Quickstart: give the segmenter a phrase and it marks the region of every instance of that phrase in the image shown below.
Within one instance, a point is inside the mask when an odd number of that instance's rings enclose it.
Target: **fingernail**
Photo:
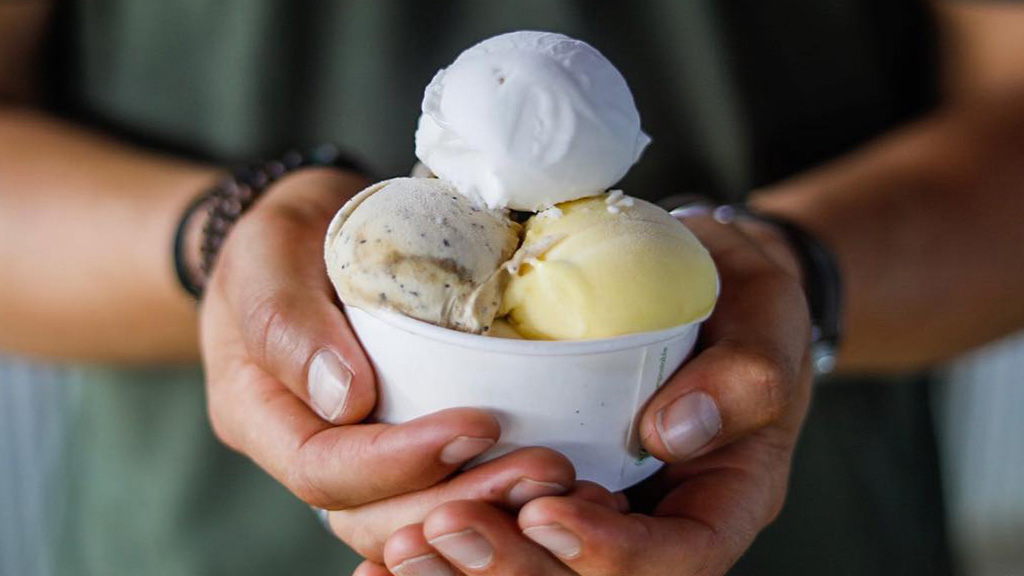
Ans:
[[[447,557],[467,568],[476,569],[484,568],[492,561],[494,554],[493,548],[488,541],[472,528],[462,531],[441,536],[429,541],[429,543]]]
[[[558,495],[566,492],[567,488],[561,484],[550,482],[543,482],[525,478],[521,479],[509,489],[507,496],[507,501],[513,506],[518,507],[524,505],[534,499],[541,497]]]
[[[429,553],[406,560],[391,569],[392,572],[398,576],[454,576],[454,572],[446,561],[438,557],[436,554]]]
[[[656,418],[656,427],[661,440],[669,452],[676,458],[683,459],[695,453],[709,443],[721,431],[722,423],[718,409],[713,399],[705,392],[692,392],[679,398],[660,411]]]
[[[334,353],[328,350],[322,350],[315,355],[310,365],[308,373],[308,390],[313,407],[322,418],[333,423],[341,413],[345,405],[353,376],[351,372]]]
[[[571,559],[579,556],[581,549],[581,540],[575,535],[559,524],[550,524],[523,529],[523,534],[538,544],[560,557]]]
[[[459,436],[452,440],[444,446],[440,453],[439,459],[445,464],[450,465],[463,463],[479,455],[492,447],[495,443],[494,439],[463,436]]]

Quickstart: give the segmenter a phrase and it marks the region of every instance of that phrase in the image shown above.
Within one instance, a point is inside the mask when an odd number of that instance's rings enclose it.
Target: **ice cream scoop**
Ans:
[[[589,45],[557,34],[521,32],[491,38],[466,51],[428,86],[416,138],[417,154],[424,165],[414,173],[438,178],[399,178],[372,185],[348,202],[330,224],[325,246],[326,265],[351,325],[372,363],[377,383],[376,420],[399,424],[443,409],[470,406],[491,411],[501,424],[502,439],[468,466],[529,446],[546,446],[569,457],[579,479],[595,481],[616,492],[652,475],[662,464],[642,451],[637,423],[641,408],[694,349],[701,321],[711,312],[718,292],[718,276],[707,252],[682,224],[654,205],[606,190],[625,174],[649,143],[622,75]],[[508,208],[537,213],[527,220],[526,231],[509,218]]]
[[[632,333],[657,330],[701,320],[711,313],[718,295],[718,276],[709,253],[683,224],[655,205],[614,191],[609,194],[564,203],[531,218],[526,224],[526,232],[521,251],[533,251],[534,255],[519,264],[505,291],[501,314],[506,316],[517,332],[528,338],[558,340],[603,338]]]
[[[441,326],[467,332],[484,333],[491,324],[498,310],[507,277],[501,266],[511,258],[519,242],[520,227],[502,212],[481,208],[460,194],[449,184],[441,180],[422,178],[397,178],[372,185],[349,201],[335,217],[329,228],[325,244],[325,257],[329,276],[343,303],[371,312],[380,309],[388,309]]]
[[[452,183],[460,192],[493,208],[538,211],[560,202],[602,193],[619,180],[638,159],[651,139],[641,130],[640,119],[631,93],[622,75],[600,52],[584,42],[555,33],[520,31],[490,38],[464,51],[449,67],[438,72],[426,89],[416,139],[416,156],[437,176]]]

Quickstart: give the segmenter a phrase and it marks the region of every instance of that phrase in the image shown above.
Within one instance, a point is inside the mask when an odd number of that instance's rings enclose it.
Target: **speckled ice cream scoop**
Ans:
[[[330,226],[324,247],[327,271],[341,300],[346,304],[371,312],[381,309],[391,310],[441,326],[474,333],[486,332],[497,313],[507,278],[501,267],[514,253],[518,245],[520,228],[502,212],[479,207],[442,180],[424,178],[397,178],[372,185],[349,201],[335,217]]]

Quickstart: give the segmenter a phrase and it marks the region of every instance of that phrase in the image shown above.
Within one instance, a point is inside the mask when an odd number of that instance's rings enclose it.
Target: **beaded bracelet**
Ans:
[[[176,230],[173,243],[173,254],[176,276],[182,288],[196,299],[201,299],[207,282],[212,272],[217,256],[227,234],[239,219],[263,194],[272,184],[284,176],[300,169],[311,167],[333,167],[362,174],[368,173],[361,163],[342,153],[334,145],[326,144],[317,147],[305,154],[294,151],[290,151],[277,160],[244,166],[193,200],[183,213]],[[206,214],[206,220],[202,228],[198,270],[188,267],[185,240],[192,218],[201,212]]]

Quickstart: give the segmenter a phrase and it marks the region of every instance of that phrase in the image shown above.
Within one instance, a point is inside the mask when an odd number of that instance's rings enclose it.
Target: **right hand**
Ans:
[[[513,510],[535,497],[560,494],[574,483],[574,470],[566,458],[543,447],[524,449],[452,477],[453,473],[468,460],[489,448],[500,436],[499,422],[487,412],[466,408],[448,409],[399,425],[360,422],[370,414],[377,398],[372,368],[337,304],[323,265],[323,240],[330,220],[343,203],[367,184],[360,177],[334,170],[309,168],[276,182],[227,236],[200,309],[201,346],[205,370],[210,421],[219,440],[249,457],[306,503],[332,511],[328,520],[337,535],[367,559],[381,561],[384,541],[401,526],[421,522],[430,510],[447,501],[477,499]]]
[[[430,512],[422,524],[405,526],[385,544],[385,565],[364,564],[358,574],[368,576],[401,573],[408,567],[460,569],[465,575],[650,576],[693,574],[708,576],[726,573],[759,533],[779,514],[785,497],[793,451],[810,400],[812,379],[808,350],[810,330],[806,301],[800,286],[800,264],[787,240],[773,227],[745,220],[727,226],[705,214],[689,216],[686,223],[713,255],[723,288],[713,315],[702,325],[701,344],[695,356],[664,384],[648,402],[640,417],[639,432],[645,448],[667,464],[658,474],[629,490],[631,511],[621,496],[581,481],[568,495],[538,499],[525,506],[515,519],[482,501],[449,502]]]

